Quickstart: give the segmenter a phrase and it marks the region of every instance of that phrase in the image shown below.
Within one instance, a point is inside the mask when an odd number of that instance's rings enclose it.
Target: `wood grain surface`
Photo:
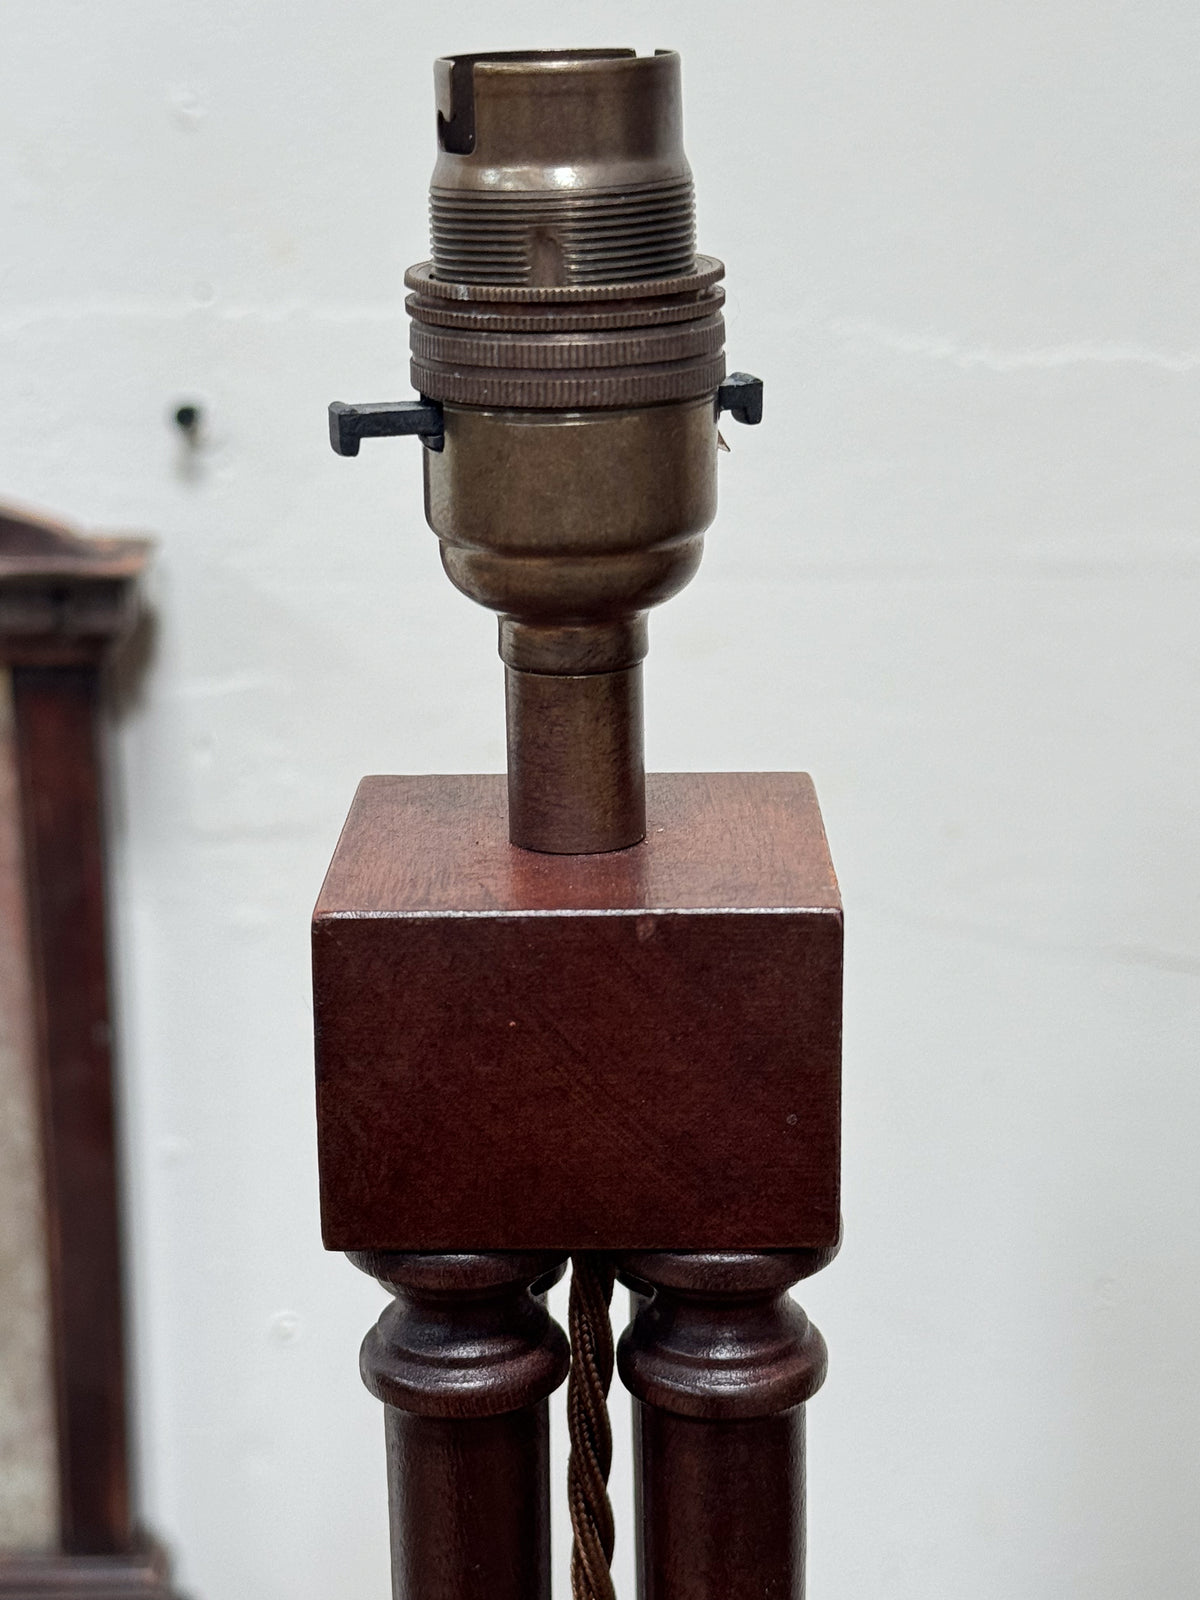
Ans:
[[[395,1297],[363,1343],[360,1368],[366,1385],[385,1405],[394,1600],[550,1600],[550,1507],[548,1395],[566,1379],[568,1364],[567,1339],[535,1292],[562,1268],[554,1254],[411,1255],[363,1252],[351,1258]]]
[[[763,1249],[829,1245],[838,1235],[842,925],[838,892],[810,779],[801,774],[675,774],[648,779],[648,838],[630,850],[588,857],[538,856],[507,843],[503,777],[368,778],[361,785],[316,909],[313,935],[319,1141],[324,1241],[333,1249]]]
[[[766,1253],[732,1252],[685,1255],[635,1253],[621,1257],[620,1268],[629,1281],[654,1293],[638,1301],[633,1322],[620,1341],[618,1370],[634,1397],[636,1532],[639,1600],[803,1600],[805,1581],[805,1404],[824,1380],[827,1360],[823,1338],[787,1293],[792,1285],[828,1264],[837,1244],[823,1250]]]

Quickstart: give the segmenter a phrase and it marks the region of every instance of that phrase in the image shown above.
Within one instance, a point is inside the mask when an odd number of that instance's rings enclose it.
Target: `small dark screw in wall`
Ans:
[[[202,407],[195,403],[182,403],[174,411],[172,420],[190,444],[197,441],[203,417]]]

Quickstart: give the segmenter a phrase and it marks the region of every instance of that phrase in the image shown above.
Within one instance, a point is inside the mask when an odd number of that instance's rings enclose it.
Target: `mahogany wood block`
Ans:
[[[642,844],[612,854],[570,857],[532,853],[508,844],[504,776],[368,777],[361,783],[315,910],[313,934],[319,1152],[324,1243],[332,1250],[823,1249],[838,1240],[842,917],[838,892],[811,779],[802,774],[674,774],[648,776],[649,833]]]

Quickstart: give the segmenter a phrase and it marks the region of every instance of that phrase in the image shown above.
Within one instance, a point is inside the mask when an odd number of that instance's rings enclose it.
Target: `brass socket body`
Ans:
[[[641,662],[647,650],[645,611],[681,590],[696,571],[716,504],[717,423],[714,401],[706,397],[675,404],[602,411],[556,412],[444,406],[445,448],[424,453],[426,519],[440,538],[443,565],[455,587],[500,615],[500,652],[507,669],[510,829],[514,841],[544,851],[571,853],[618,849],[638,841],[645,831],[641,744]]]
[[[625,49],[468,55],[436,63],[439,154],[430,189],[433,258],[408,270],[412,381],[420,400],[330,406],[330,438],[337,453],[354,456],[362,439],[412,433],[424,440],[425,516],[440,539],[444,568],[458,589],[498,614],[506,684],[511,842],[553,853],[591,853],[631,847],[645,836],[641,664],[647,648],[646,613],[693,577],[716,505],[717,420],[722,408],[748,423],[761,417],[761,382],[743,373],[726,380],[721,262],[695,253],[693,184],[683,148],[679,57],[663,50],[645,58]]]
[[[407,271],[412,381],[420,400],[329,406],[333,450],[354,457],[363,439],[414,434],[424,442],[425,516],[440,539],[444,567],[457,588],[498,614],[506,681],[510,840],[517,846],[554,853],[594,853],[630,847],[645,837],[641,664],[647,648],[646,614],[693,577],[716,506],[717,421],[722,409],[746,424],[762,419],[762,383],[746,372],[726,378],[721,261],[695,253],[692,177],[683,150],[679,56],[666,50],[646,57],[622,49],[484,54],[446,58],[435,65],[439,154],[431,185],[432,257]]]

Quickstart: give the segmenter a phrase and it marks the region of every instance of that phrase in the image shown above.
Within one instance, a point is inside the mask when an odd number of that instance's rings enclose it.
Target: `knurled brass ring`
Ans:
[[[413,359],[411,366],[412,383],[428,399],[471,406],[506,409],[579,410],[651,405],[696,398],[715,393],[726,376],[724,352],[698,359],[660,364],[588,370],[575,373],[442,366]]]
[[[694,272],[674,277],[606,284],[529,285],[490,285],[443,281],[433,276],[433,262],[419,262],[406,272],[404,280],[406,287],[435,298],[455,302],[483,302],[513,304],[584,304],[601,301],[642,299],[688,294],[707,288],[724,277],[724,263],[713,257],[696,255]]]
[[[697,320],[722,309],[726,292],[719,284],[688,295],[661,300],[602,302],[591,305],[559,305],[547,303],[520,309],[500,308],[482,303],[460,306],[414,293],[406,298],[406,308],[412,317],[428,325],[481,332],[536,332],[601,331],[620,328],[650,327]]]
[[[718,354],[724,346],[724,322],[719,313],[702,320],[644,329],[623,329],[596,331],[487,334],[429,328],[414,320],[411,331],[412,358],[424,364],[515,369],[561,370],[630,367],[685,360]]]

